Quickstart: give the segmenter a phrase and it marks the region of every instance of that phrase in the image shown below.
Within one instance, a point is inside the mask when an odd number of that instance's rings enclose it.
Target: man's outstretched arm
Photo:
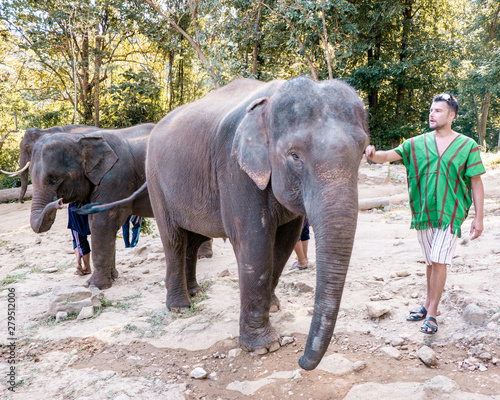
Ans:
[[[367,158],[375,163],[382,163],[395,161],[403,159],[395,150],[381,151],[377,151],[373,145],[369,145],[365,150],[365,155]]]

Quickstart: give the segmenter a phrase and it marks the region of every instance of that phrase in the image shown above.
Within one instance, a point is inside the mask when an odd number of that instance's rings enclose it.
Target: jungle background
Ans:
[[[454,124],[455,130],[473,138],[486,150],[497,151],[500,144],[500,47],[500,3],[496,0],[332,0],[318,1],[296,0],[174,0],[170,1],[156,0],[1,0],[0,9],[0,169],[16,171],[20,139],[28,127],[47,128],[54,125],[81,124],[112,128],[126,127],[144,122],[157,122],[168,112],[240,77],[268,80],[306,75],[318,80],[338,78],[346,81],[356,89],[366,105],[373,144],[380,148],[391,148],[406,138],[420,134],[428,128],[428,109],[433,95],[447,90],[460,99],[460,113]],[[1,175],[0,188],[18,187],[17,178]]]

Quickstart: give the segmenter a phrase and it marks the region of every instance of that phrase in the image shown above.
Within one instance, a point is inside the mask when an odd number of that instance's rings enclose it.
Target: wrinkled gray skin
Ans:
[[[76,125],[66,125],[62,126],[57,126],[46,129],[32,128],[27,129],[20,143],[20,148],[19,165],[21,170],[26,164],[26,163],[31,161],[31,157],[34,144],[42,137],[48,134],[61,133],[59,132],[76,133],[86,133],[99,130],[100,128],[92,126]],[[21,183],[21,187],[19,197],[19,202],[24,203],[24,197],[27,190],[29,174],[29,170],[28,169],[20,173]]]
[[[352,249],[357,220],[358,203],[357,188],[358,167],[368,138],[364,107],[353,89],[340,81],[317,82],[301,77],[286,82],[276,81],[265,83],[253,80],[238,80],[193,103],[180,107],[167,115],[152,131],[148,147],[146,171],[149,194],[166,255],[167,308],[176,312],[190,306],[190,294],[200,289],[191,286],[196,265],[195,255],[200,243],[211,237],[229,237],[237,257],[241,301],[240,316],[240,344],[246,349],[261,354],[279,349],[279,335],[270,323],[269,314],[271,306],[280,306],[274,293],[278,280],[299,236],[305,213],[314,229],[316,244],[317,282],[314,312],[305,352],[298,363],[305,369],[314,369],[323,357],[332,336],[338,312]]]
[[[145,161],[148,137],[155,124],[142,124],[131,128],[111,130],[102,130],[86,134],[55,133],[43,136],[33,147],[30,170],[33,184],[33,198],[31,206],[31,226],[34,232],[39,233],[48,231],[54,222],[57,210],[62,208],[62,204],[78,201],[89,202],[109,202],[130,195],[145,182]],[[101,289],[109,288],[118,275],[115,265],[115,252],[116,232],[125,222],[129,215],[154,217],[147,190],[134,201],[89,217],[91,232],[91,250],[94,271],[87,283],[94,285]]]

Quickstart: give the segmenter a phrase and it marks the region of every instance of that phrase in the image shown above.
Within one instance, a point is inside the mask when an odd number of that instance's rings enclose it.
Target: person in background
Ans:
[[[289,269],[292,270],[303,270],[307,268],[309,264],[308,255],[308,243],[310,239],[309,224],[307,216],[304,221],[303,229],[302,230],[299,239],[294,248],[294,250],[297,256],[297,259],[292,265]]]
[[[76,202],[74,203],[70,203],[68,207],[68,227],[71,231],[73,242],[73,247],[76,257],[77,264],[75,273],[73,274],[81,276],[91,274],[90,255],[91,249],[87,237],[91,233],[88,221],[88,215],[82,215],[75,213],[73,209],[81,207],[82,203]]]
[[[410,312],[407,321],[416,321],[425,320],[420,332],[434,335],[438,330],[437,316],[439,304],[446,281],[447,265],[451,264],[458,238],[461,238],[461,226],[468,214],[470,206],[474,203],[475,215],[470,228],[471,240],[477,239],[483,232],[484,190],[481,175],[486,172],[481,160],[479,148],[474,140],[454,131],[451,126],[458,113],[459,106],[457,98],[448,93],[434,96],[430,109],[429,124],[433,131],[408,139],[396,148],[388,151],[377,151],[373,145],[366,146],[365,154],[368,159],[376,163],[381,163],[402,160],[407,172],[409,199],[412,216],[411,228],[416,229],[419,242],[426,261],[427,293],[425,302],[419,310]]]
[[[133,215],[129,215],[125,223],[122,227],[122,233],[126,248],[133,247],[137,245],[139,238],[143,217]],[[132,225],[132,240],[130,243],[130,222]]]

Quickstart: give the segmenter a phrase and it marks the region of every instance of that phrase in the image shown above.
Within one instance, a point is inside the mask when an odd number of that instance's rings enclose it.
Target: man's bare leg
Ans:
[[[436,318],[437,314],[438,307],[444,288],[446,282],[447,272],[447,265],[433,262],[431,266],[427,265],[427,296],[425,304],[425,307],[427,311],[427,316],[430,317]],[[437,325],[431,321],[429,321],[430,324]]]

